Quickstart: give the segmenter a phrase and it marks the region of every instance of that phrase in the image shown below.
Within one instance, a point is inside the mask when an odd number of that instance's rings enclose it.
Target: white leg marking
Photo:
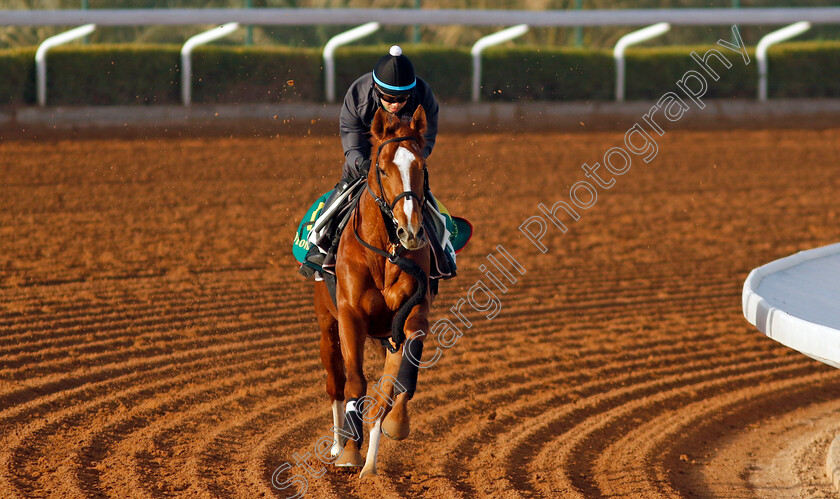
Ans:
[[[370,432],[370,435],[367,454],[364,467],[361,473],[361,476],[365,476],[369,474],[377,475],[377,470],[376,463],[381,434],[381,424],[382,420],[378,419]]]
[[[343,427],[345,414],[342,402],[336,400],[332,402],[332,406],[334,427],[340,429]],[[331,456],[336,457],[341,453],[342,449],[339,444],[340,440],[339,432],[334,429],[333,433],[334,443],[331,449]]]
[[[403,190],[406,192],[411,191],[410,174],[410,167],[417,157],[405,147],[399,147],[394,157],[394,163],[399,167],[400,173],[403,183]],[[403,202],[404,211],[410,224],[414,201],[414,198],[403,198],[404,204]]]

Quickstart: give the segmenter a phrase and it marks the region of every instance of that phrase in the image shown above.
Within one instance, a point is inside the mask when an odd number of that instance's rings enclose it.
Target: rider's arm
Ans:
[[[424,82],[423,94],[421,96],[421,103],[425,110],[427,121],[427,129],[425,134],[426,144],[423,151],[424,157],[428,158],[434,148],[436,137],[438,130],[438,122],[439,106],[430,86]]]
[[[343,178],[357,178],[365,173],[360,171],[360,166],[365,158],[365,154],[369,147],[369,130],[363,123],[359,106],[365,103],[360,102],[363,96],[359,95],[360,89],[359,85],[353,84],[345,96],[340,115],[340,136],[345,156],[345,162],[343,168]]]

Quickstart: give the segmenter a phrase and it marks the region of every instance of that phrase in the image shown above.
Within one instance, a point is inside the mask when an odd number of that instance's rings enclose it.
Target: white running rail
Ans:
[[[514,10],[421,9],[408,12],[404,9],[290,9],[286,8],[216,9],[101,9],[79,10],[0,10],[0,26],[26,25],[35,26],[75,25],[82,23],[94,23],[98,26],[218,24],[235,21],[245,25],[355,25],[373,21],[386,25],[432,25],[507,26],[526,23],[530,26],[644,26],[665,21],[673,25],[783,25],[799,21],[808,21],[814,24],[840,24],[840,7],[798,7],[794,8],[706,8],[583,10],[544,10],[536,11]]]
[[[761,101],[767,101],[767,72],[768,67],[767,60],[767,54],[769,47],[773,45],[797,36],[810,29],[811,25],[810,23],[802,21],[790,25],[776,31],[770,33],[761,38],[756,49],[756,58],[758,62],[759,81],[758,82],[758,99]]]
[[[626,34],[619,39],[614,48],[613,54],[615,62],[616,73],[615,90],[615,98],[617,102],[623,102],[625,97],[625,52],[626,48],[661,35],[670,30],[670,24],[664,22],[655,24],[639,30]]]
[[[378,30],[381,25],[377,22],[370,22],[339,34],[329,39],[324,48],[323,52],[323,56],[325,75],[325,90],[327,102],[335,102],[335,66],[334,53],[337,48],[362,38],[371,34]]]
[[[478,102],[480,97],[481,75],[482,70],[481,59],[481,53],[487,48],[514,39],[526,33],[529,28],[527,24],[521,24],[481,38],[475,43],[471,49],[473,67],[472,98],[472,102]]]
[[[94,24],[86,24],[46,39],[39,47],[36,52],[35,58],[36,64],[37,98],[39,106],[43,107],[46,105],[47,75],[47,67],[46,58],[48,51],[52,48],[69,42],[88,35],[94,31],[96,27]]]
[[[185,106],[191,105],[191,82],[192,84],[191,53],[195,47],[201,45],[208,43],[228,35],[240,27],[238,22],[231,22],[217,27],[194,36],[188,39],[183,46],[181,52],[181,81],[182,101]]]

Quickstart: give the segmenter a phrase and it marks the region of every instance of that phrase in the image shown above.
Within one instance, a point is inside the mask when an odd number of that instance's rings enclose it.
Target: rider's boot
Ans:
[[[310,242],[310,247],[298,272],[305,277],[310,278],[317,272],[322,271],[324,260],[326,255],[321,251],[317,245]],[[332,192],[325,202],[322,213],[326,211],[335,201],[349,186],[349,182],[342,180],[334,187]],[[326,226],[325,237],[332,240],[336,224],[331,221]]]

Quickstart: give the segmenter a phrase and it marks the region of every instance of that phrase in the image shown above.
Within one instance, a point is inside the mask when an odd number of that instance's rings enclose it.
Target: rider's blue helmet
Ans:
[[[399,95],[409,93],[416,85],[416,79],[413,65],[409,59],[402,53],[402,49],[397,45],[390,47],[389,54],[379,59],[373,70],[373,78],[375,83],[384,92],[391,95]]]

